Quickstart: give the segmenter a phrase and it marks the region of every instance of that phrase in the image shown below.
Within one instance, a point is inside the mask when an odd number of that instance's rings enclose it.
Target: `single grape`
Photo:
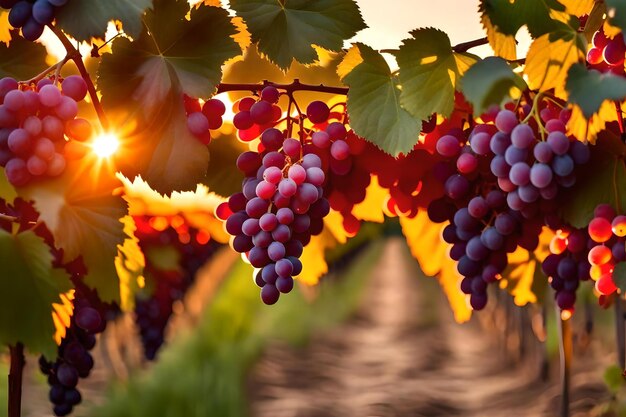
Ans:
[[[328,118],[330,114],[330,110],[326,103],[319,101],[312,101],[308,106],[306,110],[307,116],[312,123],[316,124],[325,122]]]
[[[496,127],[502,132],[507,133],[511,133],[513,130],[519,123],[518,119],[515,113],[509,110],[502,110],[497,114],[495,121]]]

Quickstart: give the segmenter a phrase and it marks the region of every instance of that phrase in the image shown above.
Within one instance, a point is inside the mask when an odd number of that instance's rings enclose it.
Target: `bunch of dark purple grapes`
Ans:
[[[444,184],[445,196],[432,202],[427,210],[432,221],[439,222],[450,221],[443,234],[444,240],[453,245],[449,256],[458,262],[457,268],[462,277],[461,290],[470,296],[470,303],[476,311],[484,308],[487,301],[487,284],[497,281],[507,265],[507,255],[519,246],[532,252],[536,247],[546,216],[553,215],[556,209],[555,198],[561,188],[572,186],[576,180],[574,168],[589,161],[589,151],[587,146],[566,136],[564,122],[555,111],[547,107],[540,112],[548,134],[545,141],[539,140],[536,131],[539,127],[519,122],[518,114],[510,110],[501,110],[495,118],[495,124],[478,124],[467,134],[459,129],[441,137],[436,144],[437,152],[448,160],[435,166],[435,174]],[[564,111],[561,116],[568,117]]]
[[[173,313],[173,307],[175,302],[182,299],[195,280],[196,273],[215,253],[222,246],[214,241],[204,232],[189,226],[185,223],[178,224],[174,221],[170,221],[168,227],[155,229],[151,223],[152,216],[138,216],[134,218],[137,228],[135,234],[139,240],[140,247],[144,253],[148,254],[156,249],[166,247],[174,247],[180,255],[178,264],[174,270],[164,270],[150,262],[150,256],[146,256],[145,276],[151,280],[151,291],[148,295],[140,294],[136,296],[135,314],[146,359],[153,360],[164,342],[165,331],[168,323]],[[177,219],[181,219],[180,215],[175,217]]]
[[[17,29],[21,28],[22,36],[29,41],[36,41],[42,34],[45,26],[53,22],[58,9],[66,4],[70,0],[0,0],[0,7],[6,9],[10,9],[8,18],[10,25]]]
[[[48,382],[50,386],[49,399],[54,405],[53,410],[55,415],[62,416],[70,414],[75,406],[81,402],[82,398],[77,386],[80,378],[87,378],[94,365],[93,357],[90,353],[96,343],[96,335],[104,331],[107,320],[119,310],[114,306],[103,303],[99,300],[97,293],[84,285],[76,277],[82,273],[74,274],[76,288],[74,297],[74,310],[70,325],[58,349],[58,356],[53,362],[41,355],[39,362],[41,371],[48,376]]]

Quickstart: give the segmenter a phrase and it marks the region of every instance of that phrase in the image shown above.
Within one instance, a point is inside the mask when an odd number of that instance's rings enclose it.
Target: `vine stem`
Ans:
[[[61,42],[66,50],[67,54],[65,61],[72,60],[79,70],[80,74],[87,84],[88,90],[92,103],[100,121],[102,127],[106,132],[109,128],[109,123],[105,113],[98,97],[97,92],[90,75],[85,67],[82,56],[76,48],[62,31],[53,25],[49,25],[50,28]]]
[[[476,39],[469,41],[460,43],[452,47],[452,50],[457,53],[462,53],[466,52],[470,49],[480,46],[488,44],[488,40],[487,36],[482,38]],[[400,51],[397,49],[383,49],[379,51],[380,53],[395,54]]]
[[[1,213],[0,214],[0,220],[2,220],[12,222],[17,222],[19,219],[17,217]]]
[[[618,363],[623,372],[626,367],[626,335],[624,319],[624,308],[622,299],[618,296],[615,300],[615,304],[614,308],[615,312],[615,323],[616,339],[618,359]]]
[[[24,351],[24,347],[20,342],[16,345],[10,347],[10,354],[11,360],[10,369],[8,377],[9,387],[8,410],[8,417],[21,417],[21,411],[22,385],[23,369],[25,365]]]
[[[244,91],[257,92],[268,86],[272,86],[278,89],[283,90],[290,94],[296,91],[309,91],[332,94],[347,95],[349,89],[346,87],[335,87],[322,85],[304,84],[299,81],[299,79],[295,79],[291,84],[282,84],[265,81],[261,83],[251,84],[239,84],[223,83],[218,85],[217,94],[234,91]]]
[[[565,320],[561,317],[561,312],[558,306],[556,306],[557,321],[560,322],[559,331],[560,370],[562,395],[561,396],[561,402],[560,417],[569,417],[570,415],[569,399],[570,395],[570,375],[573,352],[572,338],[571,319]]]

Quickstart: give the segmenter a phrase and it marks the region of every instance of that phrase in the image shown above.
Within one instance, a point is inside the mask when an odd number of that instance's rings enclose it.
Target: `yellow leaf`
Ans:
[[[11,39],[10,31],[11,27],[8,21],[8,11],[0,11],[0,42],[4,43],[8,46]]]
[[[549,38],[550,34],[546,34],[538,38],[531,44],[526,60],[526,65],[524,71],[528,79],[528,85],[533,90],[546,91],[551,89],[555,89],[555,95],[566,100],[567,96],[565,89],[565,84],[569,68],[575,63],[584,61],[584,54],[577,46],[578,36],[574,32],[570,38],[562,38],[551,42]]]
[[[311,237],[310,243],[306,246],[300,259],[303,265],[303,270],[301,274],[296,277],[300,282],[306,285],[312,286],[317,284],[321,276],[328,272],[328,266],[325,259],[325,251],[335,247],[338,243],[329,230],[325,228],[321,235]]]
[[[353,71],[352,70],[362,63],[363,61],[360,50],[357,45],[353,45],[348,51],[341,62],[337,68],[337,73],[341,80]]]
[[[237,34],[231,36],[239,45],[242,50],[247,49],[251,44],[251,35],[249,32],[246,24],[241,17],[234,17],[230,20],[235,26],[237,30]]]
[[[118,245],[118,254],[115,260],[116,269],[120,282],[120,294],[121,304],[120,306],[123,311],[132,311],[134,308],[134,296],[138,289],[142,287],[144,280],[143,275],[143,271],[145,267],[145,260],[144,255],[139,245],[139,240],[135,237],[136,225],[131,216],[126,216],[120,220],[124,225],[124,233],[128,236],[125,240],[122,245]]]
[[[606,123],[617,121],[618,114],[614,102],[606,100],[602,104],[599,111],[588,120],[584,117],[582,110],[579,106],[574,105],[572,109],[572,115],[567,125],[568,133],[581,141],[595,144],[598,134],[604,130]]]
[[[578,17],[585,15],[589,15],[594,5],[595,0],[559,0],[565,7],[567,13],[574,15]]]
[[[493,25],[487,14],[483,12],[481,22],[487,34],[489,44],[493,50],[495,55],[507,60],[514,60],[517,58],[516,51],[516,41],[514,36],[510,35],[506,35],[499,32],[497,30]]]
[[[170,197],[164,196],[151,188],[141,177],[137,177],[132,181],[119,174],[118,178],[123,182],[124,199],[129,203],[129,215],[134,216],[148,215],[153,216],[170,216],[179,214],[183,216],[191,226],[209,232],[211,238],[221,243],[227,243],[229,239],[221,221],[215,217],[215,210],[225,199],[213,193],[205,185],[198,185],[195,192],[173,192]]]
[[[620,35],[622,33],[620,28],[616,26],[610,25],[609,20],[605,20],[603,27],[603,30],[605,34],[609,39],[613,39],[615,36]]]
[[[327,215],[324,219],[325,230],[328,230],[338,242],[342,244],[346,243],[349,237],[353,237],[352,235],[348,235],[343,226],[343,216],[338,212],[334,210],[331,210],[328,216]]]
[[[359,220],[383,223],[385,219],[383,209],[386,205],[386,201],[389,196],[389,191],[383,188],[379,185],[377,176],[372,176],[371,182],[366,191],[366,197],[364,201],[353,207],[352,214]]]
[[[462,322],[469,320],[471,316],[471,309],[468,305],[465,295],[460,290],[460,276],[456,269],[456,263],[448,256],[448,246],[441,237],[441,233],[446,224],[437,224],[430,221],[426,211],[421,210],[415,218],[400,217],[400,223],[411,252],[419,264],[425,275],[432,276],[438,275],[438,280],[446,295],[457,321]]]
[[[61,303],[52,303],[53,310],[52,314],[55,327],[54,339],[56,344],[60,345],[62,340],[66,335],[66,331],[69,327],[71,323],[71,317],[73,314],[73,308],[74,290],[71,290],[67,293],[60,295]]]

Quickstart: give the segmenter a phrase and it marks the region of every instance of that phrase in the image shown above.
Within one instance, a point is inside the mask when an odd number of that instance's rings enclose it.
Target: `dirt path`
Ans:
[[[454,323],[449,308],[435,282],[428,282],[415,276],[415,269],[400,238],[387,242],[382,258],[372,272],[369,287],[357,315],[342,326],[314,338],[308,347],[299,349],[278,345],[270,347],[250,376],[251,416],[256,417],[324,417],[407,416],[532,417],[557,415],[560,390],[557,381],[546,383],[538,382],[538,367],[533,363],[512,368],[494,337],[483,330],[477,322],[461,325]],[[598,372],[580,369],[574,379],[572,415],[588,415],[587,411],[597,402],[606,398]]]

